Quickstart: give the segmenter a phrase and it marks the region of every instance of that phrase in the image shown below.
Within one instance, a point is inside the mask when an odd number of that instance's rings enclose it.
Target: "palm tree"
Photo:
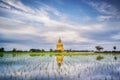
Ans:
[[[114,52],[116,50],[116,46],[113,46]]]

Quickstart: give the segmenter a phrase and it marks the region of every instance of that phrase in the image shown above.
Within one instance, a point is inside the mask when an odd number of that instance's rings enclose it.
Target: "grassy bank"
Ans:
[[[16,55],[23,54],[29,54],[31,56],[50,56],[55,55],[55,56],[59,55],[70,56],[83,55],[92,55],[103,54],[107,54],[105,55],[110,54],[115,55],[119,55],[120,53],[105,53],[101,52],[97,53],[95,52],[0,52],[1,55],[6,54],[12,54]]]

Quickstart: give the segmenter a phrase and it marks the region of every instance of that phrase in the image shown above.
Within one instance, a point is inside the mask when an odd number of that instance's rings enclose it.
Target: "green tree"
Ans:
[[[99,52],[104,49],[104,48],[100,46],[97,46],[95,47],[97,51],[98,49]]]
[[[40,51],[45,52],[45,50],[43,49]]]
[[[51,52],[53,52],[53,49],[48,50]]]
[[[4,52],[4,48],[0,48],[0,52]],[[0,57],[3,57],[3,53],[0,53]]]
[[[4,48],[0,48],[0,52],[4,52]]]
[[[11,51],[16,52],[16,48],[12,48],[14,49]]]

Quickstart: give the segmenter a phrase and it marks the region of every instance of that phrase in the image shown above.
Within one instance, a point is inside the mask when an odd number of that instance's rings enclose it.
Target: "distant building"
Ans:
[[[56,46],[56,51],[63,52],[64,50],[64,46],[63,46],[61,38],[60,37]]]

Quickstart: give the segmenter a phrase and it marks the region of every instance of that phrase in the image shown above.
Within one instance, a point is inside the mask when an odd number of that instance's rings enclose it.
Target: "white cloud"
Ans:
[[[62,38],[64,42],[73,42],[73,40],[75,44],[76,43],[84,42],[88,41],[88,39],[83,37],[77,32],[76,31],[64,30],[66,31],[54,32],[56,31],[52,32],[54,31],[49,31],[42,34],[43,38],[44,36],[46,40],[47,41],[54,43],[60,36]]]
[[[1,3],[0,2],[0,7],[7,8],[5,9],[10,9],[11,7],[5,4]]]
[[[15,8],[19,9],[26,12],[30,12],[32,10],[28,7],[23,5],[20,1],[21,0],[1,0],[4,2]]]
[[[15,2],[19,4],[17,5],[16,5],[14,0],[13,1],[9,1],[7,2],[6,0],[6,3],[8,3],[15,7],[21,9],[22,10],[24,11],[22,11],[15,9],[4,9],[4,11],[12,15],[9,16],[13,19],[15,19],[20,20],[24,22],[24,21],[28,22],[28,21],[32,22],[33,21],[40,23],[43,23],[45,27],[46,26],[59,26],[57,25],[66,26],[66,25],[70,26],[66,23],[65,22],[66,16],[65,16],[61,13],[55,9],[46,5],[43,5],[45,6],[38,8],[40,9],[34,9],[34,10],[30,8],[27,7],[27,8],[21,3],[18,1]],[[56,18],[59,20],[54,19],[52,19],[54,18],[50,16],[58,17]],[[25,10],[29,10],[27,12],[27,14]],[[7,6],[9,6],[8,4]],[[50,14],[51,13],[53,14]]]
[[[98,17],[98,20],[101,21],[112,19],[120,19],[120,14],[119,16],[120,12],[116,7],[111,4],[108,3],[104,1],[98,1],[100,2],[94,1],[89,1],[87,2],[90,6],[94,7],[92,8],[94,9],[100,13],[101,13],[101,16]]]
[[[100,1],[102,2],[94,2],[91,1],[87,3],[89,4],[94,8],[101,13],[111,15],[116,15],[118,12],[118,10],[112,5],[105,2]]]
[[[34,42],[36,45],[37,43],[39,44],[43,42],[44,43],[55,43],[59,37],[62,37],[64,43],[68,42],[70,43],[72,42],[77,43],[88,42],[95,43],[95,41],[97,40],[88,38],[87,36],[90,36],[90,33],[101,33],[106,31],[107,30],[111,29],[112,31],[111,27],[108,29],[104,23],[100,23],[90,24],[90,25],[86,23],[84,25],[82,24],[77,23],[71,19],[70,19],[71,21],[70,22],[68,17],[69,16],[67,16],[56,9],[47,5],[44,5],[36,9],[33,9],[23,4],[18,0],[4,0],[4,2],[7,3],[7,4],[4,4],[4,3],[0,4],[0,6],[3,6],[0,9],[1,10],[6,13],[8,14],[8,16],[7,18],[3,17],[0,17],[0,35],[1,33],[4,37],[5,38],[16,40],[21,40],[23,39]],[[101,20],[105,20],[110,18],[110,16],[102,16],[98,18]],[[87,17],[86,18],[89,22],[90,18],[91,17]],[[104,6],[100,8],[101,10],[106,6]],[[103,11],[99,11],[101,12],[105,12],[104,9]],[[98,7],[98,5],[95,5],[95,7]],[[108,13],[106,14],[111,14],[112,16],[112,13]],[[73,24],[71,23],[72,21],[73,23]],[[15,8],[10,8],[13,7]],[[96,38],[98,37],[97,35]],[[16,8],[18,9],[15,9]]]
[[[119,40],[120,42],[120,33],[117,34],[110,37],[114,39],[116,40]]]
[[[24,44],[12,43],[3,43],[5,44],[1,47],[4,47],[6,51],[7,50],[13,50],[13,48],[16,48],[18,50],[29,50],[30,48],[34,48],[32,46]]]
[[[75,30],[79,30],[83,28],[80,28],[80,26],[75,27],[77,26],[72,24],[71,24],[65,19],[67,19],[66,16],[55,9],[46,5],[43,5],[45,6],[39,8],[39,9],[34,10],[29,8],[25,6],[20,2],[19,1],[15,2],[19,5],[16,5],[14,0],[10,0],[12,1],[3,1],[11,5],[12,6],[13,6],[22,10],[24,10],[21,12],[21,11],[14,9],[9,9],[5,10],[7,9],[3,10],[9,14],[13,14],[15,15],[11,15],[9,16],[13,19],[12,22],[10,18],[4,18],[0,17],[2,22],[1,25],[5,26],[4,27],[14,26],[17,27],[15,26],[19,27],[15,29],[11,28],[13,29],[8,29],[4,28],[6,29],[1,28],[1,33],[4,33],[5,35],[5,32],[9,34],[28,34],[37,36],[41,36],[45,38],[46,40],[51,42],[52,40],[49,38],[53,37],[52,39],[54,39],[54,35],[55,33],[57,38],[58,37],[61,36],[61,37],[63,36],[65,40],[70,41],[74,40],[74,41],[78,42],[78,41],[80,38],[80,41],[84,41],[84,40],[86,41],[87,39],[81,37],[77,31],[76,33]],[[50,12],[51,12],[57,17],[61,19],[58,20],[54,20],[49,13]],[[34,22],[37,22],[41,24],[42,22],[43,26],[36,27]],[[29,10],[28,13],[24,12],[22,12],[26,10],[28,9]],[[33,23],[28,23],[29,21],[32,22],[33,20]],[[68,36],[73,36],[71,37],[66,37]],[[53,31],[56,29],[57,31]],[[60,32],[56,32],[58,31],[62,31]],[[4,24],[7,23],[8,25]],[[75,38],[79,38],[79,39],[77,39]],[[84,28],[83,30],[85,30]],[[74,31],[72,31],[73,29]],[[62,34],[62,36],[60,35]],[[14,20],[15,19],[17,20]]]
[[[112,18],[114,17],[111,16],[99,16],[97,17],[98,21],[107,21],[111,19]]]

